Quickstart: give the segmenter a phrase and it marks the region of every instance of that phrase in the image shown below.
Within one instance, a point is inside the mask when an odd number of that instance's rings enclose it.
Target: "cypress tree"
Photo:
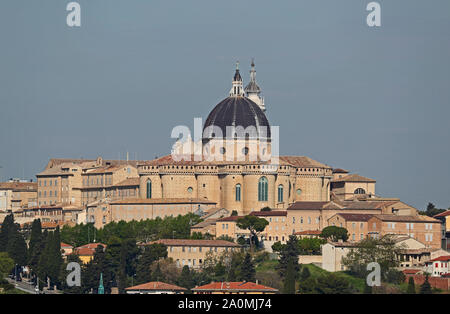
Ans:
[[[290,261],[287,266],[287,270],[286,271],[284,280],[283,293],[286,294],[295,294],[295,267],[294,262]]]
[[[407,294],[416,294],[415,282],[414,281],[413,277],[409,277],[408,283]]]
[[[428,274],[426,274],[425,282],[421,285],[420,290],[420,294],[432,294],[432,291],[430,283],[429,284]]]
[[[43,239],[42,228],[40,219],[35,219],[32,224],[32,228],[31,233],[29,245],[28,256],[28,264],[34,273],[37,271],[37,267],[39,260],[40,255],[43,249]]]
[[[186,265],[184,266],[183,266],[181,274],[179,280],[179,284],[180,286],[188,289],[188,293],[191,293],[191,290],[194,286],[194,282],[192,274],[188,266]]]
[[[244,258],[244,260],[241,265],[241,272],[240,270],[241,280],[242,280],[250,282],[254,282],[255,280],[255,273],[256,273],[253,262],[252,261],[251,254],[247,253]]]
[[[296,275],[299,271],[298,259],[299,253],[298,242],[296,236],[291,235],[286,243],[282,248],[280,252],[279,264],[277,268],[281,277],[285,276],[289,263],[292,263],[294,266],[294,271]]]

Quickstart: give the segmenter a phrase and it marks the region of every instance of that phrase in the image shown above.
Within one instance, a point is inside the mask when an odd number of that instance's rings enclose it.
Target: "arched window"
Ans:
[[[283,185],[279,185],[278,188],[278,203],[282,203],[283,201]]]
[[[146,195],[147,199],[151,199],[152,197],[152,185],[151,180],[148,180],[146,184]]]
[[[266,177],[261,177],[258,183],[258,201],[267,201],[268,199],[268,181]]]
[[[241,202],[241,185],[239,184],[238,183],[235,187],[235,200],[239,202],[240,200]]]
[[[354,192],[354,194],[366,194],[366,191],[362,188],[357,188]]]

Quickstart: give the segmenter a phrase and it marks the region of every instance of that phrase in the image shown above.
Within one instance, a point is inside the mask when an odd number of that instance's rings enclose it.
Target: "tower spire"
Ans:
[[[231,98],[232,97],[244,96],[243,81],[239,71],[239,61],[237,61],[236,64],[236,68],[232,83],[232,87],[229,94]]]
[[[261,89],[258,85],[256,81],[256,73],[254,59],[252,58],[250,74],[250,81],[246,87],[245,86],[245,90],[247,97],[257,104],[261,109],[264,113],[266,110],[263,97],[259,94],[261,94]]]

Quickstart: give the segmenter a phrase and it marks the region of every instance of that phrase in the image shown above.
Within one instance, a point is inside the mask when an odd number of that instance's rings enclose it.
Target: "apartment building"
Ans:
[[[406,215],[417,215],[417,209],[414,208],[398,200],[372,199],[368,200],[338,201],[322,202],[294,202],[287,210],[287,225],[288,235],[307,230],[321,230],[329,225],[329,219],[333,216],[339,213],[352,214],[393,214],[401,216]]]
[[[33,182],[23,182],[19,180],[15,180],[8,182],[0,182],[0,211],[10,211],[14,212],[22,208],[32,207],[37,206],[37,183]]]
[[[381,215],[375,215],[368,220],[368,233],[370,237],[379,238],[388,234],[395,234],[406,235],[423,243],[428,247],[439,249],[441,246],[441,223],[439,220],[426,216],[421,215],[413,216]]]
[[[374,216],[371,214],[358,214],[338,213],[330,218],[328,221],[328,225],[331,226],[343,227],[343,228],[347,229],[349,237],[348,241],[353,242],[358,242],[366,238],[368,234],[368,220]]]
[[[20,210],[16,211],[16,217],[26,219],[24,218],[29,218],[30,220],[39,219],[43,222],[58,222],[71,224],[75,224],[79,223],[78,215],[84,213],[84,209],[80,206],[70,205],[55,204],[50,205],[28,208],[24,208]]]
[[[137,161],[105,160],[99,157],[95,160],[75,159],[51,159],[44,170],[36,175],[38,186],[38,197],[37,206],[43,206],[57,204],[87,205],[89,202],[104,198],[108,196],[117,199],[122,199],[128,197],[137,197],[139,188],[138,175],[136,167]]]
[[[161,239],[156,241],[155,241],[140,245],[147,245],[157,243],[166,245],[168,252],[168,258],[172,258],[176,263],[178,267],[188,266],[195,269],[200,268],[203,264],[205,260],[210,254],[215,255],[219,255],[225,252],[232,252],[240,250],[241,246],[232,242],[221,240],[202,240],[180,239]]]

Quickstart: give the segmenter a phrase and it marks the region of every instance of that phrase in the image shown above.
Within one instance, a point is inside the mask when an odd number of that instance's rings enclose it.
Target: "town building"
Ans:
[[[125,290],[127,294],[184,294],[187,290],[187,289],[175,285],[157,281],[149,282],[142,284],[126,288]]]
[[[33,182],[25,182],[18,180],[13,180],[9,182],[0,182],[0,212],[2,211],[6,212],[10,211],[14,212],[22,208],[33,207],[37,205],[37,183]]]
[[[375,215],[368,220],[368,233],[370,237],[376,238],[380,238],[386,235],[406,235],[423,243],[428,247],[439,249],[441,246],[441,222],[438,220],[424,215],[408,216],[390,215],[387,214],[383,215]]]
[[[123,199],[129,197],[136,197],[139,189],[139,185],[136,179],[138,176],[136,167],[137,161],[107,160],[99,157],[95,160],[75,159],[51,159],[44,170],[36,175],[38,186],[38,206],[43,206],[55,204],[68,204],[81,206],[95,200],[104,198],[108,196],[114,199]]]
[[[434,216],[433,218],[440,220],[442,224],[441,223],[442,237],[442,248],[447,250],[450,251],[450,209],[446,211],[441,213]]]
[[[341,227],[347,229],[349,237],[348,241],[354,242],[358,242],[364,239],[368,236],[368,220],[374,216],[371,214],[363,214],[343,213],[339,213],[328,219],[328,226],[334,226]]]
[[[109,200],[97,201],[87,205],[87,222],[93,224],[98,229],[103,228],[107,223],[114,222],[124,221],[128,222],[134,220],[138,221],[150,219],[163,218],[170,216],[175,217],[179,215],[185,215],[189,213],[193,213],[199,215],[215,207],[217,203],[202,199],[177,198],[171,199],[159,199],[131,198],[122,200]]]
[[[450,255],[445,255],[447,256],[441,256],[430,260],[426,262],[426,264],[428,268],[429,273],[431,273],[431,276],[436,277],[445,277],[450,275]]]
[[[257,283],[249,282],[214,282],[204,285],[193,288],[192,291],[196,294],[274,294],[279,293],[277,289],[262,285]]]
[[[86,264],[90,262],[94,257],[95,251],[96,251],[98,247],[100,247],[104,250],[105,250],[107,246],[105,244],[101,243],[89,243],[85,245],[84,245],[74,248],[71,254],[77,255],[83,264]],[[67,252],[66,256],[70,254],[68,253]]]
[[[241,249],[241,246],[232,242],[221,240],[202,240],[180,239],[161,239],[147,243],[139,244],[142,246],[158,243],[167,246],[168,254],[168,258],[172,258],[176,262],[177,266],[181,268],[186,265],[192,268],[197,269],[201,267],[208,256],[220,255],[226,252],[232,253]]]

